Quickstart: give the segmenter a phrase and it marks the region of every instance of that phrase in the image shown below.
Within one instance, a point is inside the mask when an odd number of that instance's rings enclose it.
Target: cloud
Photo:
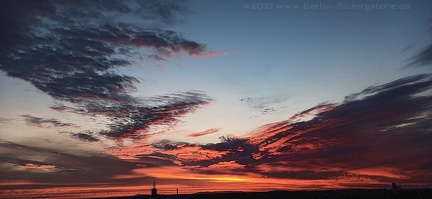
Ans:
[[[410,67],[431,67],[432,65],[432,44],[430,44],[420,51],[417,55],[413,56],[410,60],[412,60],[405,66]]]
[[[321,104],[317,106],[316,106],[301,112],[296,114],[289,119],[290,123],[298,122],[301,121],[305,121],[311,119],[312,119],[317,115],[324,112],[331,111],[334,107],[336,105],[332,104]]]
[[[211,57],[224,56],[228,54],[228,52],[222,51],[218,51],[204,52],[200,51],[200,52],[189,54],[192,56],[202,58],[207,58]]]
[[[428,168],[424,160],[428,154],[420,151],[429,151],[431,147],[425,143],[432,138],[428,133],[431,129],[423,123],[429,123],[428,118],[431,111],[431,96],[423,96],[418,94],[432,89],[431,75],[420,75],[402,79],[380,86],[371,87],[359,93],[352,95],[344,102],[338,105],[330,104],[326,111],[319,111],[312,120],[296,122],[294,118],[317,109],[321,109],[325,105],[320,105],[303,112],[286,121],[269,125],[259,133],[251,137],[249,143],[259,147],[260,158],[256,161],[251,161],[246,165],[255,165],[259,163],[269,163],[273,162],[313,172],[323,172],[332,171],[328,174],[343,176],[347,173],[354,173],[361,176],[361,168],[375,168],[373,176],[378,176],[382,178],[398,178],[393,171],[393,175],[385,174],[384,167],[394,171],[408,171],[412,172]],[[411,174],[409,180],[420,179],[417,175]],[[406,176],[407,174],[400,172],[399,176]],[[432,175],[426,172],[422,175]],[[379,169],[383,174],[379,175]],[[401,125],[408,123],[412,125]],[[388,129],[397,126],[396,128]]]
[[[172,125],[182,116],[208,103],[211,99],[203,93],[196,91],[184,92],[144,99],[132,96],[131,92],[137,91],[135,85],[140,82],[136,77],[120,74],[118,69],[146,60],[161,61],[182,53],[192,56],[205,56],[219,54],[214,52],[208,52],[205,45],[185,38],[180,33],[167,29],[182,21],[178,15],[190,12],[182,2],[174,1],[162,1],[156,2],[128,0],[124,1],[45,1],[37,2],[25,0],[10,2],[1,2],[0,41],[0,70],[5,71],[8,76],[25,80],[57,101],[52,110],[71,112],[91,116],[108,116],[113,122],[106,125],[112,129],[100,133],[114,139],[138,135],[152,125]],[[70,125],[53,119],[49,120],[23,115],[29,125],[51,125],[55,126]],[[78,139],[96,142],[95,137],[79,133],[72,136]]]
[[[430,74],[424,74],[400,79],[383,85],[370,87],[360,92],[347,96],[345,101],[339,104],[321,104],[299,113],[284,121],[264,125],[247,137],[221,137],[220,143],[202,145],[196,144],[170,142],[166,141],[152,146],[157,149],[159,154],[166,154],[165,158],[194,172],[209,175],[230,175],[239,174],[282,180],[305,180],[317,182],[321,179],[322,183],[315,186],[327,187],[329,182],[334,187],[344,188],[361,187],[381,187],[393,181],[415,187],[432,186],[430,179],[432,175],[430,171],[432,163],[428,158],[432,149],[429,143],[432,141],[431,128],[432,97],[428,93],[432,88],[432,79]]]
[[[83,141],[91,142],[95,142],[100,141],[98,138],[89,133],[72,133],[71,136]]]
[[[432,44],[429,44],[429,45],[425,47],[419,52],[415,55],[406,61],[410,61],[409,62],[405,67],[432,67]],[[413,46],[408,46],[410,47],[406,47],[405,50],[410,48]]]
[[[3,117],[0,117],[0,123],[2,124],[6,124],[12,121],[11,119]]]
[[[2,171],[0,177],[6,181],[29,181],[32,183],[25,183],[28,185],[43,183],[43,187],[51,187],[61,185],[65,186],[72,185],[78,185],[82,183],[106,183],[111,176],[126,174],[131,170],[137,168],[135,163],[124,162],[116,158],[104,154],[94,153],[77,152],[73,154],[69,151],[64,153],[58,149],[51,149],[48,147],[40,147],[0,141],[0,167]]]
[[[172,178],[163,173],[164,168],[181,168],[174,171],[187,171],[190,179],[197,179],[230,181],[227,175],[244,175],[273,183],[277,180],[291,180],[291,185],[301,182],[303,186],[343,188],[348,187],[381,186],[395,180],[418,186],[432,186],[432,163],[430,159],[432,97],[430,93],[432,82],[430,74],[409,77],[378,86],[374,86],[348,96],[339,104],[321,104],[301,112],[286,120],[265,125],[245,137],[222,137],[221,142],[203,145],[163,140],[157,143],[147,143],[149,126],[158,125],[174,125],[184,116],[210,103],[212,99],[200,91],[189,91],[145,98],[137,98],[130,94],[136,90],[135,84],[139,82],[138,78],[118,73],[118,69],[133,64],[135,60],[166,60],[181,53],[197,57],[223,56],[225,52],[207,51],[205,45],[185,38],[180,33],[166,29],[179,20],[177,14],[189,11],[178,1],[167,2],[131,1],[28,1],[0,1],[0,68],[9,76],[27,81],[57,101],[52,110],[68,112],[89,116],[108,116],[107,130],[93,133],[88,132],[68,133],[74,138],[95,144],[99,141],[108,138],[118,142],[104,154],[70,154],[56,150],[0,141],[1,179],[39,183],[63,184],[102,183],[126,183],[117,181],[122,176],[136,176],[135,172],[142,172],[133,180],[152,180],[159,177]],[[29,125],[48,127],[70,127],[74,124],[26,115],[21,115]],[[255,99],[246,101],[253,106],[269,108],[285,99],[277,97],[276,99]],[[430,45],[413,59],[412,65],[430,65]],[[189,135],[201,136],[217,132],[217,128]],[[31,171],[43,169],[56,172],[37,173]],[[129,145],[119,142],[133,138],[133,142]],[[151,171],[160,171],[152,176],[145,175]],[[221,180],[207,175],[225,176]]]
[[[150,55],[166,58],[175,53],[199,54],[205,52],[204,45],[185,39],[177,32],[155,29],[145,29],[123,24],[109,24],[101,22],[95,24],[81,23],[87,20],[99,20],[88,13],[86,18],[78,17],[76,12],[70,17],[75,20],[79,19],[83,20],[71,25],[63,20],[61,9],[57,9],[59,13],[50,13],[55,16],[45,15],[25,15],[23,20],[31,18],[34,24],[26,24],[28,21],[16,21],[17,26],[24,26],[26,31],[14,32],[11,36],[7,30],[3,32],[5,38],[11,38],[3,43],[0,69],[4,70],[8,75],[28,81],[36,87],[56,99],[74,102],[81,102],[87,99],[115,100],[130,100],[130,96],[125,93],[136,90],[132,83],[138,82],[137,78],[113,73],[111,69],[131,65],[130,57],[144,56],[141,49],[148,50]],[[123,7],[115,8],[117,3],[111,6],[116,12]],[[21,38],[15,42],[9,41],[17,37]],[[14,17],[12,13],[4,17],[10,18]],[[67,5],[50,5],[52,6],[67,7]],[[49,19],[53,25],[46,24]],[[85,10],[90,8],[81,7]]]
[[[112,129],[109,131],[101,132],[101,134],[112,138],[119,138],[139,136],[139,135],[147,130],[152,125],[174,125],[178,120],[177,118],[181,117],[196,110],[196,109],[208,104],[212,100],[204,94],[195,91],[193,92],[184,92],[170,95],[158,96],[148,100],[147,103],[157,105],[147,106],[140,104],[111,104],[111,107],[100,103],[88,104],[83,111],[79,111],[77,112],[87,114],[89,113],[103,115],[113,118],[114,122],[107,125]]]
[[[42,165],[36,164],[28,163],[23,166],[25,169],[29,169],[34,171],[37,172],[56,172],[57,170],[55,165]]]
[[[216,133],[220,131],[220,129],[214,128],[201,132],[193,133],[192,133],[187,136],[194,137],[199,137],[211,134]]]
[[[35,117],[30,115],[21,115],[24,119],[28,125],[32,126],[41,127],[48,127],[48,128],[52,126],[53,127],[76,127],[76,126],[70,123],[63,123],[56,119],[44,119],[39,117]]]
[[[104,165],[114,165],[112,170],[90,175],[97,179],[90,182],[98,182],[103,179],[113,183],[140,182],[144,179],[162,181],[191,180],[211,182],[219,181],[240,183],[245,186],[259,186],[264,182],[303,189],[338,188],[382,188],[394,181],[407,187],[424,187],[431,186],[431,165],[430,156],[432,136],[431,119],[431,97],[428,93],[432,88],[432,75],[419,75],[401,79],[382,85],[370,87],[360,92],[349,95],[344,101],[338,104],[321,104],[294,115],[286,120],[264,125],[244,137],[223,136],[220,143],[201,144],[163,140],[153,143],[149,141],[152,135],[144,134],[134,139],[128,144],[119,144],[106,150],[106,156],[101,155],[97,161],[87,162],[89,157],[61,154],[53,160],[42,161],[21,157],[2,156],[2,162],[15,165],[55,165],[56,173],[93,172],[98,169],[104,170]],[[193,102],[199,101],[204,96],[195,96],[196,93],[180,94],[154,97],[153,107],[166,107],[161,112],[160,119],[146,120],[142,123],[134,120],[130,123],[132,132],[146,127],[141,124],[148,123],[155,124],[165,122],[165,113],[181,114],[174,111],[187,107]],[[55,153],[47,149],[22,148],[9,144],[4,144],[8,150],[2,150],[5,154],[9,150],[24,150],[39,154]],[[122,114],[135,114],[136,110],[129,111],[117,110],[104,113],[113,117],[128,118]],[[32,180],[34,176],[16,178],[20,180]],[[125,135],[111,134],[117,139]],[[210,129],[201,133],[217,131],[217,129]],[[130,139],[135,133],[122,138]],[[20,151],[15,154],[25,154],[29,152]],[[12,165],[4,168],[18,168]],[[185,99],[197,98],[189,102]],[[118,132],[129,132],[123,129]],[[67,158],[73,160],[64,162]],[[91,168],[88,172],[85,168]],[[81,136],[86,139],[86,135]]]
[[[245,103],[252,108],[259,110],[259,113],[260,114],[256,115],[250,117],[258,117],[262,115],[265,115],[272,114],[279,111],[287,107],[285,106],[281,106],[282,103],[287,101],[290,97],[284,94],[280,94],[276,95],[269,96],[255,97],[244,97],[238,100]]]
[[[422,74],[420,75],[411,76],[403,78],[402,78],[392,82],[377,86],[373,86],[369,87],[358,93],[356,93],[346,96],[345,99],[347,101],[351,101],[365,97],[381,92],[389,91],[398,87],[404,86],[404,85],[408,86],[412,83],[414,83],[421,80],[426,79],[430,77],[430,74]],[[398,93],[394,92],[393,93],[394,95],[403,96]],[[415,90],[412,92],[416,92]]]

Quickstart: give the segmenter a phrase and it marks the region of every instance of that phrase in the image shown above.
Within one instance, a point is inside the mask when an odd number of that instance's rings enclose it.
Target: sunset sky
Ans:
[[[344,1],[340,0],[314,1],[212,1],[66,0],[0,0],[0,197],[50,197],[57,198],[102,197],[143,194],[150,194],[151,184],[155,180],[160,194],[185,193],[216,191],[248,191],[374,188],[389,188],[392,181],[404,188],[432,187],[432,4],[427,0]]]

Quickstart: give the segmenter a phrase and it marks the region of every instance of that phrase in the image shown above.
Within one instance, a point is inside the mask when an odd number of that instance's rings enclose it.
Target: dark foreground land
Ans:
[[[259,192],[243,192],[221,193],[208,193],[190,194],[168,195],[158,195],[157,199],[325,199],[389,199],[407,199],[405,198],[414,199],[432,199],[432,189],[411,189],[395,190],[381,189],[369,190],[357,189],[355,190],[337,190],[315,191],[281,191]],[[138,195],[140,196],[123,197],[117,198],[128,199],[151,199],[155,198],[148,195]]]

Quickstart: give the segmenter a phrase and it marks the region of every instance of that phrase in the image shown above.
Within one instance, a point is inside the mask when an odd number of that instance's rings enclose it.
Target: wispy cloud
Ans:
[[[428,44],[430,45],[426,46],[409,59],[406,61],[409,61],[407,65],[406,63],[406,67],[432,67],[432,44]],[[410,48],[413,46],[410,46],[405,49],[405,50]],[[432,29],[429,30],[432,31]]]
[[[196,57],[203,58],[216,57],[220,56],[224,56],[228,54],[228,52],[224,51],[216,51],[204,52],[200,51],[196,53],[190,53],[189,55]]]
[[[422,49],[418,54],[411,58],[409,63],[405,66],[410,67],[431,67],[432,65],[432,44],[430,44]]]
[[[272,114],[279,111],[280,110],[282,110],[287,107],[281,104],[286,101],[291,97],[285,94],[279,94],[275,95],[258,97],[244,97],[238,100],[245,103],[252,108],[259,110],[259,114],[251,117],[259,117],[257,116]]]
[[[100,103],[96,104],[88,104],[86,110],[93,114],[99,114],[114,118],[114,122],[107,125],[112,129],[109,131],[101,132],[101,134],[113,138],[120,138],[137,136],[144,132],[152,125],[173,125],[179,120],[175,118],[180,117],[192,112],[198,108],[209,103],[212,100],[204,94],[196,92],[185,92],[176,94],[154,97],[146,102],[152,105],[134,104],[112,104],[111,106],[107,106]],[[78,111],[77,113],[87,114],[87,112]]]
[[[56,119],[46,119],[29,115],[21,115],[24,119],[28,125],[32,126],[41,127],[76,127],[76,126],[70,123],[63,123]]]
[[[220,129],[214,128],[201,132],[193,133],[192,133],[187,136],[194,137],[199,137],[211,134],[216,133],[220,131]]]

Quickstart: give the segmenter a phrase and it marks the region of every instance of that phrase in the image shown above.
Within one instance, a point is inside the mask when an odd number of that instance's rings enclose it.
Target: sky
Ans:
[[[403,188],[432,188],[432,7],[427,0],[365,1],[276,1],[151,1],[129,0],[120,1],[16,0],[1,0],[0,8],[0,197],[63,198],[104,197],[149,194],[154,180],[160,194],[187,193],[223,191],[314,190],[368,188],[390,188],[393,181]]]

